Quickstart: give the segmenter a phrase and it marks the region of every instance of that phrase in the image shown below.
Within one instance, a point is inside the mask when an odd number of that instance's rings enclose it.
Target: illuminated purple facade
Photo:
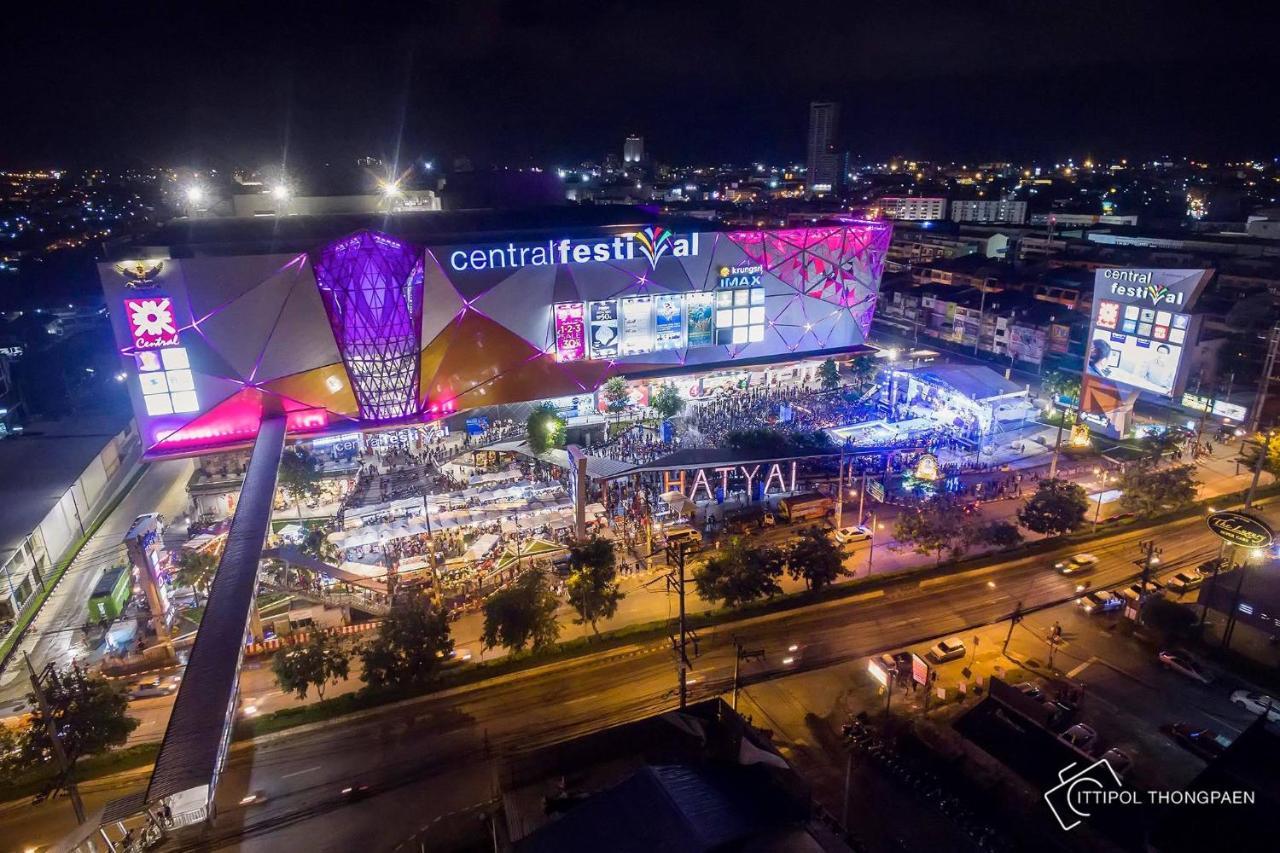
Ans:
[[[420,412],[417,394],[423,288],[422,250],[379,232],[363,231],[324,247],[313,259],[315,275],[328,317],[363,419],[379,421],[408,417]]]

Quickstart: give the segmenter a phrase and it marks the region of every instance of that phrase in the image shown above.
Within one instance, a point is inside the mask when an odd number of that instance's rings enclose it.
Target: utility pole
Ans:
[[[738,705],[738,697],[740,685],[740,662],[754,659],[763,660],[765,656],[764,648],[748,649],[744,648],[735,636],[733,641],[735,654],[732,699],[732,708],[736,713]]]
[[[83,803],[73,777],[72,766],[66,754],[53,713],[40,678],[35,671],[25,650],[24,657],[33,691],[46,725],[54,754],[59,766],[65,786],[71,799],[78,824],[85,824],[86,818]],[[51,665],[45,672],[51,675],[53,671]]]
[[[1159,556],[1164,550],[1156,547],[1155,539],[1139,541],[1138,545],[1140,552],[1144,552],[1141,558],[1134,563],[1141,569],[1141,582],[1144,592],[1150,580],[1151,570],[1160,563]]]
[[[843,527],[844,489],[844,475],[845,461],[843,451],[841,451],[838,464],[839,465],[837,485],[836,510],[837,528],[838,529]]]
[[[1261,377],[1248,428],[1249,433],[1257,433],[1272,378],[1272,374],[1280,347],[1280,322],[1277,322],[1272,328],[1268,343],[1267,355],[1264,364],[1264,369]]]
[[[1212,566],[1212,574],[1208,585],[1207,594],[1200,596],[1204,600],[1201,602],[1202,608],[1198,628],[1203,629],[1207,619],[1207,613],[1209,602],[1216,590],[1219,574],[1225,566],[1225,555],[1228,546],[1224,539],[1220,549],[1220,553],[1217,559],[1210,561]]]
[[[1064,410],[1060,415],[1049,473],[1049,479],[1055,479],[1058,465],[1060,448],[1067,412]]]
[[[679,709],[684,710],[687,705],[687,671],[693,668],[685,650],[691,637],[697,655],[697,636],[687,629],[685,595],[686,579],[685,570],[687,541],[683,541],[673,545],[668,545],[666,550],[667,562],[673,566],[672,572],[666,576],[668,590],[675,592],[678,598],[678,635],[671,638],[677,661],[679,680]]]
[[[865,497],[867,485],[867,475],[864,470],[862,475],[859,496],[859,506],[857,524],[860,525],[863,523],[864,515]]]
[[[1271,430],[1262,436],[1262,441],[1257,443],[1257,457],[1254,464],[1250,486],[1247,492],[1244,505],[1245,509],[1251,508],[1262,470],[1269,448],[1271,437]],[[1255,425],[1257,421],[1256,415],[1254,419]],[[1256,427],[1252,432],[1256,435]]]
[[[1023,619],[1022,610],[1022,602],[1018,601],[1010,618],[1010,625],[1002,647],[1002,654],[1007,654],[1007,649],[1010,642],[1014,628]]]

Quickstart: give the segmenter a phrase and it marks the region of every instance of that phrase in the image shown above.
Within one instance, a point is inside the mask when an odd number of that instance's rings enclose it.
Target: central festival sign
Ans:
[[[1269,547],[1274,540],[1274,533],[1267,523],[1253,516],[1234,511],[1220,511],[1208,516],[1206,520],[1209,528],[1216,535],[1230,544],[1253,549]]]

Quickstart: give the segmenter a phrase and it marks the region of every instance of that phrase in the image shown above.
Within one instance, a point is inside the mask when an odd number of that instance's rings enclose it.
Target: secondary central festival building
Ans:
[[[862,351],[874,311],[891,226],[886,222],[835,221],[782,230],[713,230],[707,222],[656,217],[634,208],[559,208],[510,214],[488,212],[177,221],[141,244],[123,247],[99,270],[141,435],[148,457],[201,453],[249,444],[264,416],[283,412],[290,436],[306,437],[435,421],[475,408],[590,393],[611,376],[664,376]]]

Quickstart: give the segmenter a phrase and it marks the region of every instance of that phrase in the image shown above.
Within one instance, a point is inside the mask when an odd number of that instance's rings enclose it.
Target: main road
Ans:
[[[676,672],[670,645],[661,641],[556,663],[336,720],[236,745],[218,789],[218,819],[207,842],[214,848],[339,850],[392,848],[425,828],[446,827],[450,815],[478,808],[499,793],[496,780],[503,752],[525,750],[675,707]],[[1019,601],[1028,610],[1060,603],[1076,595],[1076,581],[1061,578],[1049,568],[1063,553],[1024,558],[965,572],[922,579],[887,579],[883,586],[848,598],[750,619],[703,631],[690,674],[692,699],[723,693],[731,686],[734,636],[746,646],[764,648],[767,659],[744,666],[744,680],[759,680],[828,665],[1006,619]],[[0,815],[0,834],[13,849],[51,841],[69,828],[69,806],[63,801],[34,808],[10,808]],[[1125,532],[1094,543],[1091,551],[1101,559],[1090,579],[1094,588],[1116,587],[1137,576],[1138,540],[1151,532]],[[1194,518],[1166,525],[1157,533],[1165,555],[1161,570],[1199,563],[1218,552],[1202,521]],[[139,774],[93,784],[89,806],[141,787],[146,779]],[[372,797],[347,804],[340,790],[355,781],[372,786]],[[260,794],[258,804],[239,805],[248,793]]]

